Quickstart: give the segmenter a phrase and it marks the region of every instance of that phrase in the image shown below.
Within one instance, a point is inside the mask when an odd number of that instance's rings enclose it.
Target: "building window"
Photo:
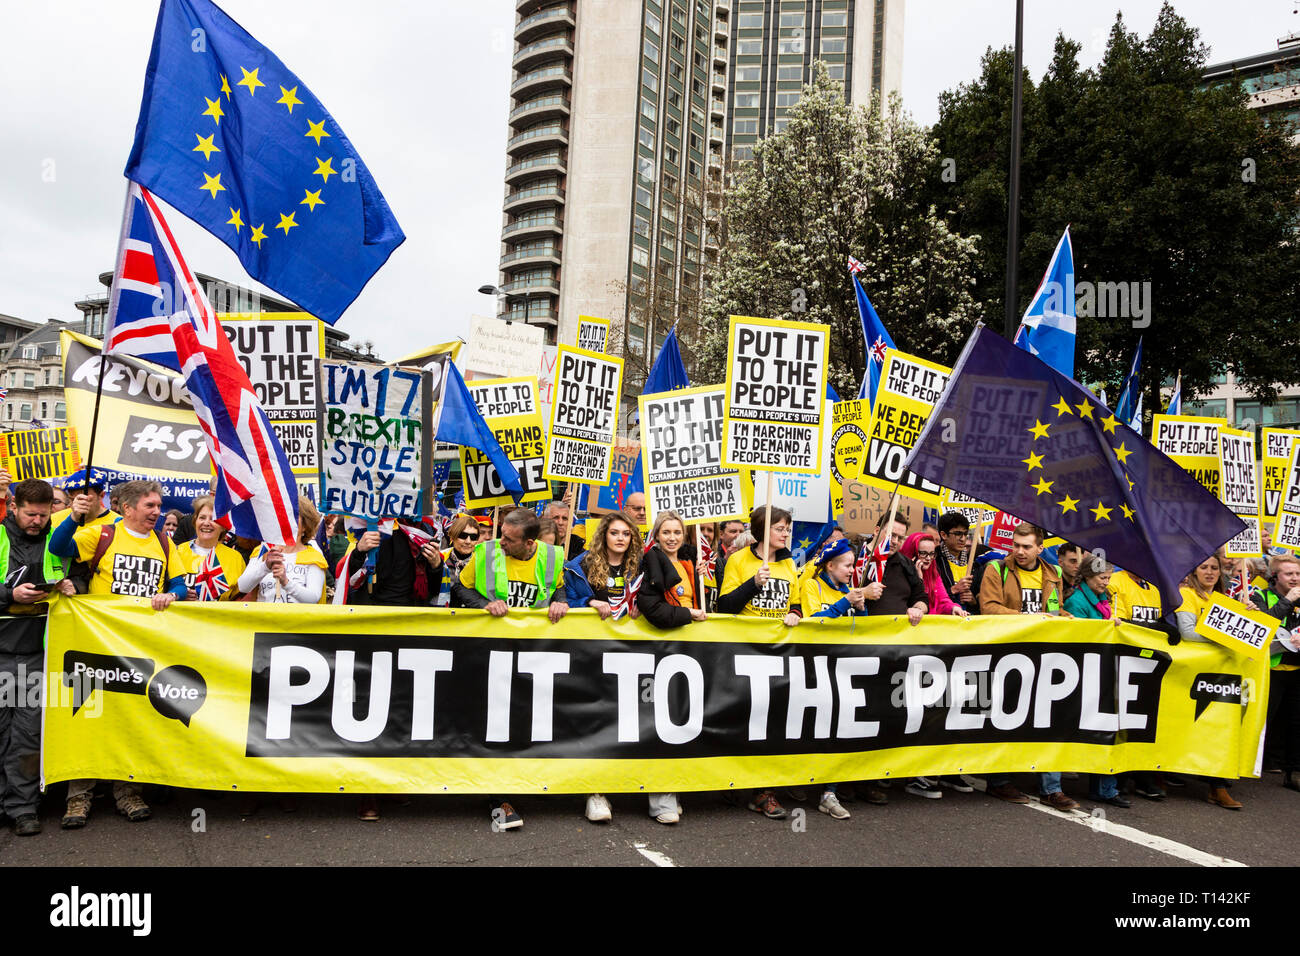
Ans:
[[[658,45],[648,38],[644,43],[643,48],[645,56],[657,65],[659,62],[659,52]]]
[[[801,28],[804,26],[804,14],[801,10],[796,12],[782,12],[780,15],[779,25],[783,28],[788,28],[792,27]]]
[[[634,228],[637,235],[647,238],[649,238],[651,229],[649,221],[638,215],[634,219]]]
[[[634,262],[644,268],[648,268],[649,258],[649,253],[645,250],[634,246],[632,250],[632,258]]]
[[[829,27],[846,27],[848,15],[846,11],[825,11],[822,17],[822,25],[824,28]]]
[[[55,420],[60,421],[66,421],[66,406],[64,402],[56,402],[55,407]]]
[[[35,360],[38,356],[38,350],[37,346],[31,345],[26,345],[22,347],[21,358],[26,359]]]
[[[639,128],[639,141],[641,145],[651,150],[655,149],[655,137],[653,131],[643,126]]]
[[[804,47],[804,42],[802,37],[790,37],[778,39],[778,54],[802,54]]]
[[[760,11],[755,13],[740,13],[737,19],[737,25],[739,29],[759,29],[763,28],[764,16]]]
[[[797,92],[778,92],[776,95],[776,104],[777,108],[787,108],[792,106],[800,100],[801,93]]]
[[[777,77],[778,81],[792,81],[801,82],[803,78],[803,67],[799,65],[792,65],[788,66],[778,66],[777,71]]]
[[[25,372],[23,375],[23,388],[34,388],[36,383],[35,380],[35,373],[31,372]]]
[[[735,119],[733,125],[733,132],[737,134],[746,135],[756,135],[758,131],[758,119]]]
[[[759,82],[761,78],[761,67],[757,66],[738,66],[735,72],[735,79],[737,83],[746,82]]]
[[[40,417],[44,419],[48,417],[48,403],[43,400],[40,404]]]
[[[32,416],[32,407],[30,403],[21,403],[19,407],[19,420],[25,422],[29,422]]]
[[[823,37],[821,41],[821,51],[823,54],[828,53],[841,54],[846,51],[846,38],[842,37]]]
[[[750,39],[738,39],[736,46],[736,54],[740,56],[755,55],[761,55],[762,51],[762,38],[752,38]]]
[[[667,104],[672,109],[679,112],[681,108],[681,95],[677,90],[669,89],[666,95]],[[670,124],[674,121],[669,120]]]
[[[638,157],[638,172],[640,177],[644,180],[650,182],[654,182],[655,172],[655,164],[653,160],[645,157]]]
[[[827,73],[829,78],[842,81],[845,75],[845,64],[826,64]]]
[[[643,69],[643,82],[646,88],[653,92],[658,92],[658,76],[648,69]]]
[[[642,98],[641,105],[641,113],[652,121],[657,121],[657,109],[654,103],[650,99]]]
[[[670,35],[670,41],[673,50],[680,53],[684,50],[685,42],[684,38],[677,34],[674,33]]]
[[[636,188],[636,199],[638,203],[648,208],[652,205],[652,195],[650,191],[644,187],[638,185]]]
[[[648,9],[646,12],[646,25],[649,30],[656,34],[661,34],[661,19]]]
[[[736,92],[734,99],[734,106],[738,109],[757,108],[759,105],[759,94],[755,92],[753,93],[746,93]]]
[[[1211,400],[1187,403],[1187,409],[1183,414],[1207,417],[1226,417],[1226,399]]]
[[[789,123],[789,117],[779,117],[774,120],[773,125],[774,132],[778,133],[785,130]]]

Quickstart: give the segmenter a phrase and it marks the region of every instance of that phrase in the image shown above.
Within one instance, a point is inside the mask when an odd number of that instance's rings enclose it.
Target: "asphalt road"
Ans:
[[[1246,807],[1235,813],[1204,802],[1205,785],[1193,780],[1159,804],[1135,798],[1132,810],[1104,807],[1104,817],[1007,804],[978,792],[927,800],[907,795],[895,783],[888,807],[846,802],[852,819],[836,822],[817,810],[814,793],[806,803],[784,800],[793,817],[781,823],[726,803],[719,793],[683,794],[683,820],[676,826],[659,825],[649,817],[640,795],[613,795],[614,819],[610,824],[592,824],[583,817],[583,796],[520,797],[513,802],[526,821],[522,829],[493,833],[485,799],[473,797],[413,796],[408,802],[384,798],[379,822],[359,822],[354,798],[319,795],[300,797],[296,812],[283,812],[272,795],[253,815],[241,817],[235,796],[201,791],[174,791],[167,802],[154,801],[154,819],[135,824],[116,814],[109,796],[98,797],[88,827],[79,831],[60,831],[62,786],[56,785],[42,810],[43,833],[20,839],[7,827],[0,831],[0,866],[128,867],[141,865],[218,866],[668,866],[1059,866],[1192,867],[1225,860],[1249,866],[1294,866],[1300,862],[1300,844],[1290,836],[1300,827],[1300,794],[1280,787],[1281,776],[1270,774],[1263,780],[1237,782],[1232,792]],[[1064,781],[1065,790],[1093,811],[1083,777]],[[1022,789],[1033,785],[1029,775],[1017,779]]]

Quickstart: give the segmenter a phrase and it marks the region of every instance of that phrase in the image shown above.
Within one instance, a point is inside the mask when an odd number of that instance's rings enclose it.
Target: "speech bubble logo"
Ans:
[[[1199,718],[1211,703],[1218,702],[1241,704],[1243,699],[1243,680],[1240,674],[1204,673],[1196,676],[1191,685],[1190,696],[1196,703],[1194,721]]]
[[[176,665],[165,668],[155,675],[148,688],[149,699],[156,711],[166,717],[178,720],[188,728],[192,716],[199,710],[206,698],[206,682],[196,669],[182,665]]]
[[[143,695],[148,681],[154,671],[155,663],[152,659],[126,657],[69,650],[64,657],[62,680],[65,686],[72,688],[72,714],[76,714],[94,690]]]

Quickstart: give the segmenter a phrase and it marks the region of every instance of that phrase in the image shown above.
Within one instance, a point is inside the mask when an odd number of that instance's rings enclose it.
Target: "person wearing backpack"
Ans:
[[[0,794],[3,812],[13,821],[16,836],[37,835],[41,829],[38,815],[41,714],[39,698],[29,692],[44,673],[43,641],[50,598],[54,592],[67,596],[75,593],[72,582],[66,578],[64,562],[48,550],[49,519],[54,497],[49,484],[40,479],[28,479],[12,485],[13,504],[0,526],[0,640],[0,680],[17,690],[13,705],[0,708]]]
[[[1028,522],[1022,522],[1013,530],[1011,557],[988,561],[980,586],[980,610],[982,614],[1035,614],[1051,617],[1071,617],[1063,608],[1062,578],[1059,568],[1041,559],[1044,537],[1042,529]],[[1078,808],[1078,803],[1064,794],[1061,788],[1059,772],[1040,772],[1040,800],[1046,805],[1065,812]],[[1009,802],[1023,804],[1030,800],[1012,784],[1009,774],[994,774],[987,777],[987,793]]]
[[[51,534],[48,548],[54,554],[87,562],[90,570],[89,593],[149,597],[154,611],[164,611],[173,601],[186,599],[185,575],[187,568],[170,539],[155,529],[161,510],[162,488],[155,480],[127,482],[118,489],[123,518],[118,524],[80,526],[79,521],[96,510],[99,504],[88,495],[76,495],[68,516]],[[82,828],[87,824],[95,779],[69,780],[67,808],[61,824],[64,829]],[[142,798],[142,784],[115,780],[112,790],[118,811],[134,822],[147,820],[152,811]]]

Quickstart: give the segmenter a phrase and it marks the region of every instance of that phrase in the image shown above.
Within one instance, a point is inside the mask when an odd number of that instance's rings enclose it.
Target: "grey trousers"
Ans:
[[[3,795],[0,801],[4,812],[12,819],[37,812],[39,795],[41,709],[40,698],[43,675],[44,654],[39,652],[25,654],[0,654],[0,771],[2,778]]]

